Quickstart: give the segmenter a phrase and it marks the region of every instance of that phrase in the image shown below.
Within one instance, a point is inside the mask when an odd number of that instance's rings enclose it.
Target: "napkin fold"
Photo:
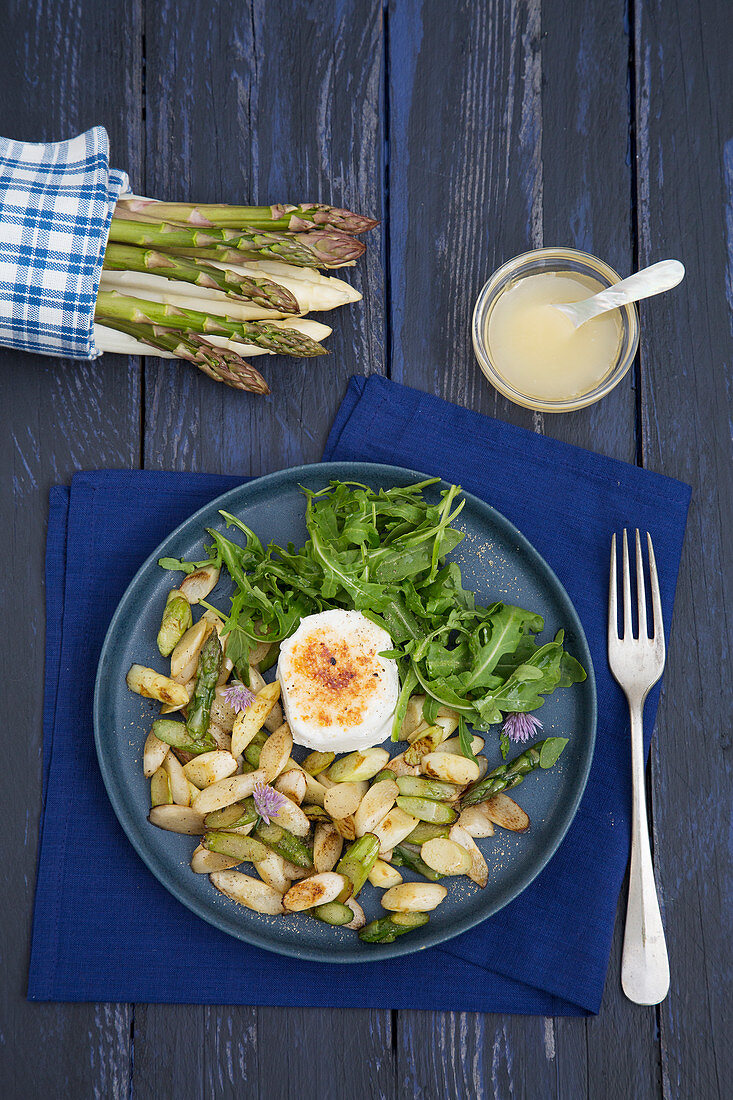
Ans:
[[[28,993],[31,1000],[133,1001],[392,1008],[572,1015],[599,1011],[617,904],[629,848],[631,802],[628,718],[624,696],[609,674],[605,651],[606,592],[610,534],[626,526],[649,530],[654,540],[666,628],[669,632],[690,489],[677,481],[522,430],[377,377],[352,379],[328,441],[324,459],[376,461],[406,466],[452,480],[492,504],[518,526],[553,567],[574,601],[589,641],[597,677],[599,715],[596,750],[585,794],[565,840],[544,870],[521,895],[488,921],[438,947],[384,962],[327,965],[281,957],[237,941],[197,918],[167,893],[142,863],[120,828],[106,796],[94,752],[91,713],[95,669],[105,632],[119,598],[139,565],[169,531],[207,501],[241,482],[242,478],[145,471],[100,471],[75,475],[71,488],[52,489],[47,557],[47,626],[44,725],[44,801]],[[649,696],[644,718],[648,747],[659,697],[658,686]]]
[[[130,190],[126,173],[109,169],[109,141],[105,128],[97,126],[72,139],[57,143],[32,143],[0,138],[0,345],[57,356],[92,359],[102,353],[94,346],[94,311],[112,214],[119,194]]]

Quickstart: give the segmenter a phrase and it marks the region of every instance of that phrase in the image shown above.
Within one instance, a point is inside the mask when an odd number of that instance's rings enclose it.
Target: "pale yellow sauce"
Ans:
[[[580,301],[604,289],[604,285],[590,277],[570,272],[544,272],[518,279],[499,295],[489,316],[485,334],[491,360],[506,382],[526,397],[544,400],[559,400],[579,397],[589,392],[606,376],[616,363],[623,332],[620,312],[614,310],[592,319],[576,329],[570,320],[551,305]]]

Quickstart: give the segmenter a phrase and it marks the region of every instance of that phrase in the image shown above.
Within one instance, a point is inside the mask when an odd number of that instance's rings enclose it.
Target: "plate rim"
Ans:
[[[94,685],[93,718],[95,749],[107,796],[128,841],[156,880],[185,907],[212,926],[245,943],[286,957],[338,965],[380,961],[421,951],[447,942],[489,919],[521,895],[547,865],[565,838],[584,794],[594,755],[597,729],[597,692],[593,662],[584,628],[570,596],[550,565],[521,531],[505,515],[473,493],[461,490],[463,496],[481,511],[487,511],[503,531],[518,541],[518,547],[547,573],[551,582],[566,602],[582,654],[578,658],[587,670],[585,689],[590,692],[591,728],[586,733],[586,749],[582,765],[581,779],[572,798],[565,802],[556,835],[510,897],[490,907],[478,917],[468,914],[454,923],[449,931],[439,930],[425,933],[418,944],[411,946],[409,937],[398,937],[392,944],[360,945],[343,957],[316,946],[281,944],[256,930],[233,928],[227,919],[179,887],[172,868],[160,868],[132,839],[139,824],[123,799],[117,800],[111,767],[102,744],[102,674],[118,623],[138,583],[157,562],[165,546],[177,535],[215,507],[222,508],[231,496],[267,483],[296,480],[303,473],[323,472],[325,478],[344,480],[344,468],[359,468],[367,479],[370,470],[398,478],[420,481],[438,477],[442,487],[452,484],[442,477],[391,464],[341,460],[301,464],[255,477],[236,485],[203,505],[170,531],[138,568],[117,604],[100,651]]]

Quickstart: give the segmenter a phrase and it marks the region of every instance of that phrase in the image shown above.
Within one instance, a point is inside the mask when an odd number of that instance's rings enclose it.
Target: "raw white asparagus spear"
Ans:
[[[147,300],[179,305],[183,308],[202,310],[205,306],[206,312],[217,315],[225,315],[237,320],[271,320],[284,319],[287,315],[274,310],[269,310],[249,302],[236,301],[220,291],[191,284],[175,283],[158,275],[136,272],[103,271],[100,284],[100,291],[115,291]]]
[[[101,279],[104,289],[112,289],[131,294],[142,289],[146,293],[133,295],[153,300],[151,290],[180,299],[195,299],[199,304],[187,308],[201,308],[200,301],[219,303],[222,307],[217,312],[244,320],[283,318],[293,316],[246,301],[239,301],[216,289],[199,286],[193,283],[177,282],[149,272],[103,270]],[[291,291],[297,298],[301,314],[329,310],[361,300],[361,294],[345,282],[333,277],[319,277],[318,281],[307,280],[298,281],[289,276],[285,277],[278,274],[277,278],[282,286]],[[275,274],[262,270],[260,266],[226,264],[212,261],[212,265],[224,270],[228,268],[239,274],[254,277]]]
[[[172,359],[179,358],[174,353],[160,349],[155,349],[144,343],[128,335],[99,324],[94,323],[94,335],[95,343],[100,351],[116,354],[140,356],[141,355],[153,355],[157,358],[167,358]],[[262,349],[254,349],[249,345],[238,344],[233,341],[224,340],[224,346],[240,355],[249,357],[255,354],[270,354]]]
[[[154,349],[132,337],[95,322],[94,333],[96,346],[103,352],[107,352],[126,355],[154,355],[160,358],[176,358],[174,354],[163,350]],[[275,353],[252,345],[240,343],[222,336],[212,334],[206,337],[213,344],[234,351],[245,359],[257,355]],[[286,327],[295,328],[319,342],[326,338],[332,331],[329,327],[306,319],[293,319]]]
[[[328,310],[342,304],[347,304],[361,300],[362,295],[346,282],[334,277],[320,276],[319,280],[296,280],[289,274],[285,275],[279,274],[274,280],[294,294],[303,312]],[[253,265],[208,261],[210,265],[224,271],[229,270],[242,276],[252,276],[270,274],[258,269]],[[299,270],[291,267],[290,271]],[[278,265],[285,268],[289,265]]]

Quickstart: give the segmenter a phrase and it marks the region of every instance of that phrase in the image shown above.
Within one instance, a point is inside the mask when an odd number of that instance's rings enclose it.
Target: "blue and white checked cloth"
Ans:
[[[101,354],[94,344],[94,310],[112,213],[119,194],[130,190],[126,173],[109,169],[109,141],[105,128],[96,127],[70,140],[57,143],[29,143],[0,138],[0,345],[64,357],[91,359]]]

